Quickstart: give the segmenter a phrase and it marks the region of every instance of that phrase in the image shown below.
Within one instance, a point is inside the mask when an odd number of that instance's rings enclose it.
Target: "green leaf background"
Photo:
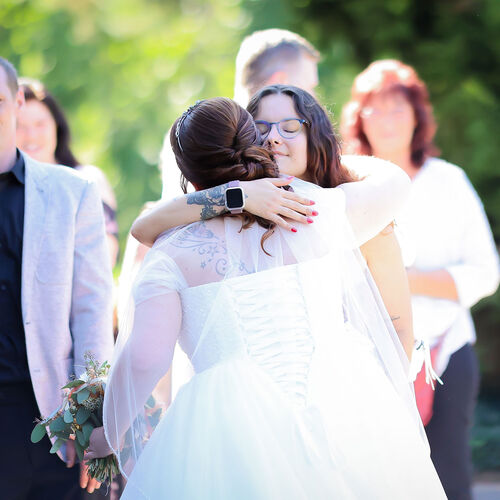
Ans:
[[[21,75],[40,78],[64,106],[71,125],[75,153],[81,162],[95,164],[104,170],[116,192],[122,254],[128,229],[145,201],[158,199],[162,190],[158,161],[164,135],[179,114],[198,99],[219,95],[231,96],[233,92],[234,61],[241,39],[253,30],[274,27],[291,29],[305,36],[322,51],[318,95],[337,121],[355,75],[374,59],[395,57],[414,65],[428,85],[439,126],[437,141],[444,158],[463,167],[480,194],[494,231],[496,242],[500,241],[500,185],[498,125],[500,121],[500,3],[494,0],[476,0],[451,2],[431,0],[391,0],[386,2],[315,0],[81,0],[74,2],[59,0],[3,0],[0,4],[0,54],[13,62]],[[481,363],[483,393],[500,394],[500,292],[475,306],[474,314],[478,330],[477,348]]]

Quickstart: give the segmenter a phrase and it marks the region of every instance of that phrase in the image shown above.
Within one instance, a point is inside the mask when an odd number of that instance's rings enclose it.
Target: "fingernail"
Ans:
[[[294,176],[289,176],[288,175],[287,180],[293,180],[294,178]]]
[[[292,232],[296,233],[297,231],[297,229],[293,227],[291,229]]]
[[[310,218],[309,217],[306,219],[309,224],[313,223],[314,221]]]
[[[315,205],[315,201],[311,200],[309,200],[310,205]]]
[[[320,214],[316,211],[312,211],[311,215],[314,216],[316,216]]]

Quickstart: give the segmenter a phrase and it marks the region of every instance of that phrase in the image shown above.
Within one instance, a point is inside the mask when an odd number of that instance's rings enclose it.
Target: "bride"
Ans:
[[[408,360],[356,247],[390,223],[410,184],[397,167],[385,166],[386,183],[350,182],[347,188],[323,189],[303,181],[293,180],[293,190],[305,198],[314,198],[321,217],[295,235],[260,217],[235,213],[177,228],[159,239],[148,254],[137,278],[126,317],[121,327],[104,403],[104,425],[106,438],[128,480],[123,499],[331,499],[446,498],[432,464],[407,375]],[[169,136],[182,175],[200,191],[236,179],[241,181],[278,176],[278,168],[267,150],[257,145],[260,136],[250,114],[228,98],[214,98],[195,104],[176,121]],[[166,412],[156,385],[170,367],[176,342],[189,357],[196,374],[183,386]],[[98,433],[94,432],[91,449],[102,449]],[[386,192],[399,194],[384,200]]]

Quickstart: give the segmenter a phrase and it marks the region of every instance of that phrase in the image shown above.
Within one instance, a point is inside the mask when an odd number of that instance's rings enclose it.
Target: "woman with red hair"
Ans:
[[[355,78],[351,91],[351,99],[343,109],[341,129],[346,149],[352,153],[377,156],[400,166],[412,178],[412,188],[408,202],[399,222],[407,242],[414,244],[408,275],[412,297],[415,337],[427,339],[436,372],[445,384],[436,386],[435,393],[417,392],[417,400],[431,447],[431,455],[449,499],[470,499],[472,468],[468,440],[479,383],[478,362],[472,346],[476,338],[469,307],[496,290],[499,280],[498,256],[488,222],[479,197],[462,169],[435,157],[437,150],[433,143],[436,127],[427,89],[413,68],[395,60],[380,60],[371,64]]]

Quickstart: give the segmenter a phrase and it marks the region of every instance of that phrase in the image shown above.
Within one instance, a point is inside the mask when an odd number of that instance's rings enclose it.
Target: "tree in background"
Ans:
[[[324,55],[320,68],[320,98],[336,117],[347,100],[353,78],[373,60],[393,57],[413,65],[428,85],[439,126],[437,143],[446,159],[463,167],[483,200],[496,240],[500,242],[500,185],[498,125],[500,118],[500,6],[496,0],[108,0],[44,0],[2,0],[0,7],[0,54],[13,62],[21,75],[41,79],[62,103],[70,118],[75,150],[83,162],[93,163],[103,168],[116,190],[122,241],[143,203],[161,196],[161,180],[157,167],[163,136],[178,114],[198,99],[219,95],[231,96],[233,91],[234,61],[241,39],[253,30],[276,27],[294,30],[309,39]],[[475,311],[484,388],[500,391],[500,293],[479,303]]]
[[[20,75],[41,79],[63,105],[69,116],[75,149],[82,162],[95,164],[103,168],[116,190],[122,241],[144,201],[158,199],[161,193],[161,177],[157,169],[159,153],[164,135],[177,116],[198,98],[219,95],[231,95],[233,87],[233,65],[242,30],[250,20],[243,9],[232,0],[189,0],[168,2],[149,0],[78,0],[70,3],[63,0],[35,1],[3,0],[0,6],[0,54],[10,60],[18,69]]]

